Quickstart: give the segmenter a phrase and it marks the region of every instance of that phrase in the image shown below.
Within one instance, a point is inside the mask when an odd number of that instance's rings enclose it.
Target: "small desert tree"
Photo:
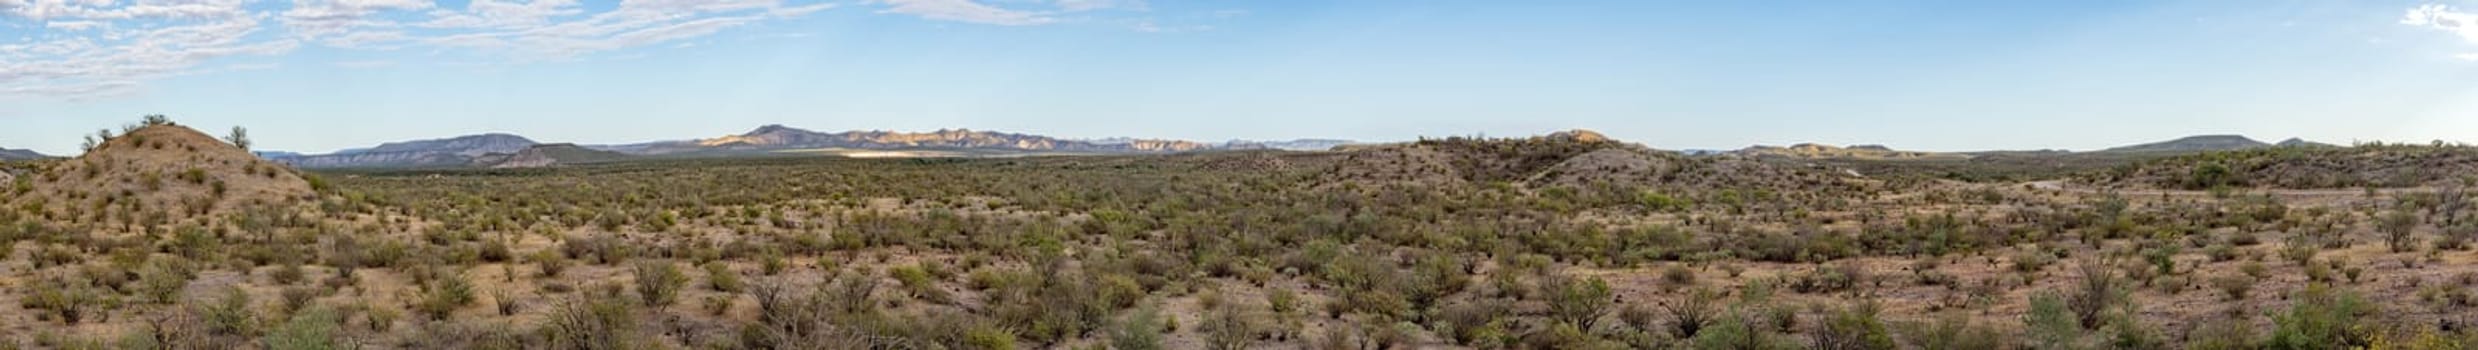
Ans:
[[[2108,268],[2108,264],[2100,260],[2086,260],[2077,266],[2083,278],[2072,287],[2064,297],[2065,306],[2074,314],[2079,325],[2086,329],[2099,329],[2105,320],[2104,313],[2110,309],[2127,301],[2130,297],[2125,280]]]
[[[246,129],[240,126],[234,126],[229,134],[225,138],[226,141],[239,148],[246,151],[251,148],[252,143],[247,134]]]
[[[2403,252],[2412,249],[2415,244],[2411,235],[2418,222],[2418,217],[2406,211],[2391,211],[2380,217],[2377,222],[2378,228],[2384,235],[2387,244],[2392,252]]]

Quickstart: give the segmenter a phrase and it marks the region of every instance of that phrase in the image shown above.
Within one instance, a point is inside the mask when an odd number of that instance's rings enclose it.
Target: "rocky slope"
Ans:
[[[165,224],[260,208],[279,208],[307,202],[316,198],[312,185],[290,168],[260,158],[220,140],[188,128],[167,123],[145,126],[104,142],[79,157],[61,162],[32,177],[30,192],[12,198],[13,207],[30,208],[57,222],[139,224]]]

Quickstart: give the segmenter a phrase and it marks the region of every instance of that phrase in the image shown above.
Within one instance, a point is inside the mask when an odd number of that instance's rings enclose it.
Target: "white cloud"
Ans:
[[[275,67],[226,64],[215,69],[201,66],[224,57],[285,55],[305,43],[347,49],[384,50],[424,47],[442,50],[475,50],[487,55],[506,55],[518,61],[562,60],[587,54],[687,40],[761,22],[805,16],[837,5],[794,0],[622,0],[615,10],[590,11],[577,0],[474,0],[458,8],[443,8],[434,0],[290,0],[290,8],[270,0],[0,0],[0,28],[38,28],[36,34],[0,36],[0,98],[29,97],[88,99],[141,92],[145,82],[166,77]],[[350,61],[331,64],[359,68],[384,67],[386,61]]]
[[[472,0],[459,6],[436,0],[0,0],[0,27],[32,32],[0,34],[0,100],[22,97],[87,99],[139,93],[149,81],[176,76],[277,68],[245,57],[286,55],[304,44],[355,50],[405,50],[412,53],[469,55],[438,59],[516,63],[575,60],[598,54],[625,56],[644,52],[613,52],[643,47],[692,48],[699,39],[729,30],[800,17],[854,3],[874,7],[880,13],[906,15],[932,20],[1020,26],[1092,21],[1104,11],[1150,11],[1146,0],[622,0],[613,8],[588,7],[583,0]],[[1139,31],[1176,31],[1192,27],[1156,25],[1149,20],[1131,25]],[[393,61],[344,61],[324,64],[360,68],[385,67]],[[1097,23],[1124,24],[1131,22],[1104,19]]]
[[[421,28],[425,31],[385,31],[395,26],[375,26],[360,37],[337,35],[321,42],[332,46],[386,48],[405,46],[425,46],[507,53],[526,61],[566,60],[591,53],[632,48],[714,34],[729,28],[775,19],[793,18],[832,8],[833,4],[787,5],[783,0],[623,0],[616,9],[588,14],[576,0],[535,0],[531,2],[476,0],[462,9],[441,9],[426,11],[429,19],[390,24]]]
[[[1143,0],[1058,0],[1055,5],[1064,11],[1075,12],[1111,9],[1146,10],[1149,5]]]
[[[2453,33],[2473,43],[2478,43],[2478,13],[2464,12],[2451,6],[2438,4],[2430,4],[2410,9],[2399,23],[2409,25],[2426,27]]]
[[[435,18],[419,25],[424,27],[443,28],[495,28],[499,29],[531,27],[546,24],[551,18],[577,15],[583,12],[577,0],[538,0],[527,3],[508,2],[489,0],[473,0],[463,12],[442,10],[431,12]]]
[[[0,0],[0,22],[20,20],[42,23],[48,35],[0,38],[0,97],[33,96],[87,99],[135,93],[146,80],[209,71],[198,66],[222,57],[281,54],[298,46],[294,41],[264,38],[259,19],[249,14],[240,0],[146,1],[124,5],[109,0]]]
[[[1043,12],[1014,10],[984,4],[970,0],[881,0],[880,2],[891,7],[879,12],[918,16],[927,19],[1001,25],[1035,25],[1053,23],[1056,19]]]
[[[2423,27],[2451,33],[2470,43],[2478,44],[2478,13],[2466,12],[2454,7],[2440,4],[2430,4],[2408,10],[2400,22],[2402,24]],[[2453,56],[2460,59],[2478,61],[2478,53],[2468,53]]]
[[[382,68],[394,66],[396,62],[384,60],[362,60],[360,61],[343,61],[332,63],[337,67],[361,69]]]
[[[434,5],[428,0],[295,0],[292,8],[281,13],[283,22],[295,35],[307,38],[342,34],[359,28],[374,27],[395,27],[397,23],[373,17],[386,11],[427,9]]]
[[[44,24],[47,29],[56,29],[72,31],[84,31],[107,27],[109,23],[100,21],[76,20],[78,21],[50,21]]]

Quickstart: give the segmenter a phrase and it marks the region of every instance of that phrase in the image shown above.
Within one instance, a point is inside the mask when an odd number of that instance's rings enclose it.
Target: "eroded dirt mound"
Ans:
[[[289,206],[315,199],[316,195],[310,183],[290,168],[264,160],[213,137],[185,127],[167,124],[143,127],[105,141],[79,157],[61,162],[33,177],[31,191],[12,200],[17,208],[39,208],[42,216],[66,222],[164,224],[251,208]]]

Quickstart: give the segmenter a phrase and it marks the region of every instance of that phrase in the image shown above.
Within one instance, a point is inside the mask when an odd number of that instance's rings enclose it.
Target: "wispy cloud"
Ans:
[[[0,35],[0,99],[23,98],[93,99],[139,93],[149,81],[175,76],[273,68],[266,64],[211,64],[227,58],[253,56],[282,57],[304,46],[371,51],[403,50],[406,54],[462,54],[448,59],[492,61],[503,64],[574,61],[598,54],[637,55],[643,52],[616,52],[641,47],[680,49],[695,47],[695,39],[761,23],[799,18],[850,4],[874,8],[877,12],[932,20],[1026,27],[1075,21],[1128,26],[1135,31],[1179,31],[1205,27],[1160,25],[1109,14],[1151,11],[1146,0],[622,0],[614,8],[589,7],[580,0],[472,0],[461,5],[433,0],[0,0],[0,28],[29,29],[36,33]],[[344,61],[323,64],[356,68],[384,67],[391,61]]]
[[[1062,11],[1076,12],[1109,9],[1148,10],[1148,4],[1142,0],[1059,0],[1055,3]]]
[[[299,46],[292,40],[263,38],[260,18],[249,13],[241,0],[204,0],[180,2],[147,1],[119,6],[113,1],[46,1],[0,0],[0,25],[11,22],[40,23],[54,35],[18,35],[14,38],[0,38],[0,97],[31,96],[79,100],[125,95],[139,91],[141,81],[201,71],[200,64],[223,57],[280,54]]]
[[[590,14],[578,0],[535,0],[528,2],[489,0],[475,0],[461,9],[412,7],[402,7],[397,10],[420,10],[426,18],[403,20],[382,20],[366,15],[353,16],[343,32],[306,31],[325,45],[352,48],[399,48],[412,46],[479,50],[502,53],[527,61],[565,60],[592,53],[652,45],[714,34],[726,29],[769,20],[793,18],[832,8],[835,4],[789,4],[781,0],[627,0],[614,9]]]
[[[360,60],[358,61],[343,61],[332,63],[337,67],[361,69],[382,68],[394,66],[396,62],[385,60]]]
[[[1106,11],[1125,13],[1151,11],[1150,4],[1145,0],[863,0],[864,4],[881,6],[877,13],[907,15],[933,20],[1011,26],[1027,26],[1074,22],[1096,22],[1090,20],[1101,19],[1100,23],[1120,23],[1130,18],[1121,17],[1095,16]],[[1140,25],[1129,28],[1138,31],[1165,31],[1161,26]]]
[[[837,5],[795,0],[622,0],[615,9],[590,11],[577,0],[474,0],[460,7],[443,7],[436,0],[291,0],[288,8],[272,0],[0,0],[0,28],[40,28],[39,35],[0,35],[0,99],[25,97],[87,99],[125,95],[141,91],[144,82],[174,76],[235,70],[201,66],[224,57],[284,55],[304,45],[366,50],[422,49],[479,51],[526,61],[564,60],[587,54],[680,41],[765,21],[802,17]],[[364,68],[384,66],[377,61],[334,62],[338,66]]]
[[[1045,12],[1008,9],[969,0],[881,0],[880,2],[891,7],[879,12],[917,16],[928,19],[1000,25],[1036,25],[1052,23],[1058,21]]]
[[[2439,4],[2428,4],[2408,10],[2399,23],[2403,24],[2434,29],[2451,33],[2472,44],[2478,44],[2478,13],[2467,12],[2451,6]],[[2466,53],[2455,55],[2458,59],[2478,61],[2478,53]]]

